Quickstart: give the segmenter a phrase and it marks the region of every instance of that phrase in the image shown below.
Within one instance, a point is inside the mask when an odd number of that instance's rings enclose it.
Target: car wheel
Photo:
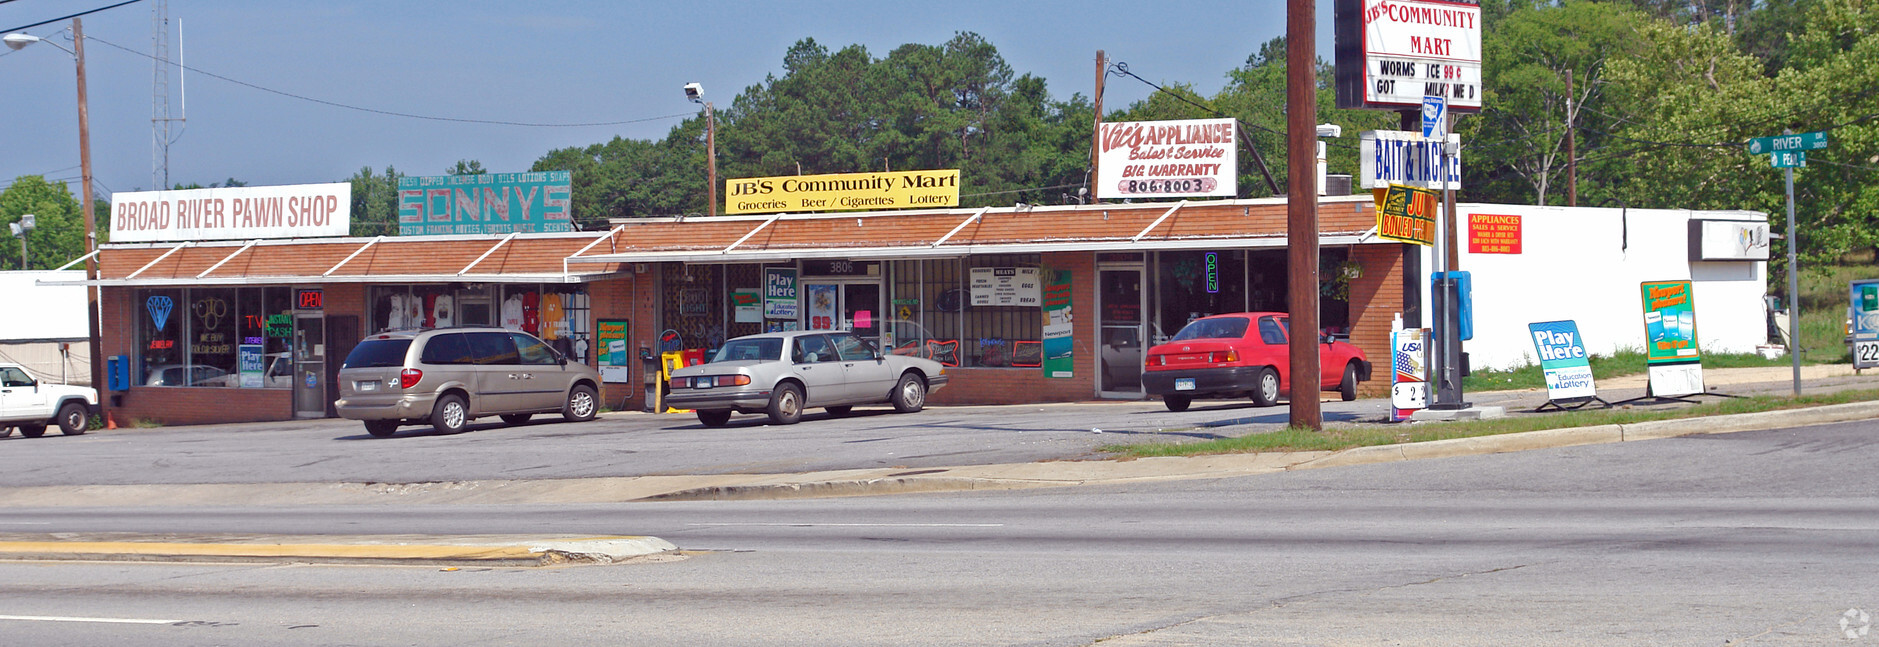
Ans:
[[[381,438],[393,436],[400,425],[398,420],[371,420],[364,422],[364,426],[370,435]]]
[[[927,387],[924,381],[911,373],[902,375],[894,390],[891,394],[890,399],[896,411],[900,413],[908,413],[917,412],[923,409],[927,393]]]
[[[499,417],[508,425],[521,425],[526,423],[531,419],[533,414],[504,414]]]
[[[731,416],[732,412],[728,410],[697,410],[696,414],[701,423],[708,427],[720,427],[726,424]]]
[[[1264,407],[1275,406],[1280,396],[1280,380],[1275,370],[1270,367],[1262,367],[1255,380],[1255,388],[1252,394],[1252,401],[1257,406]]]
[[[839,417],[848,415],[852,410],[852,405],[842,405],[840,406],[834,406],[826,407],[826,411],[833,417]]]
[[[461,395],[452,393],[440,397],[435,404],[430,419],[432,425],[439,433],[454,434],[464,431],[469,421],[467,402]]]
[[[1168,410],[1175,412],[1179,412],[1187,410],[1191,403],[1192,398],[1188,396],[1171,394],[1163,396],[1164,404]]]
[[[571,422],[583,422],[593,419],[598,411],[598,397],[593,387],[584,384],[576,386],[571,390],[563,410],[564,419]]]
[[[88,431],[90,420],[89,413],[85,406],[76,402],[70,402],[60,408],[57,419],[62,435],[80,435]]]
[[[47,427],[46,423],[22,423],[17,426],[21,435],[27,438],[38,438],[44,435]]]
[[[778,386],[774,391],[767,409],[767,413],[772,423],[780,425],[796,424],[800,419],[803,406],[803,394],[801,388],[795,384],[787,383]]]
[[[1357,380],[1357,366],[1353,363],[1347,363],[1341,380],[1339,386],[1339,392],[1342,401],[1354,401],[1357,396],[1356,390]]]

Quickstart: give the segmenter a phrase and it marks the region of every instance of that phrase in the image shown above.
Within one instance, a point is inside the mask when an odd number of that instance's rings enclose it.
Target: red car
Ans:
[[[1249,397],[1258,406],[1273,406],[1291,387],[1288,338],[1288,314],[1276,312],[1252,312],[1209,316],[1192,321],[1166,343],[1152,347],[1145,357],[1142,383],[1148,395],[1160,395],[1169,411],[1185,411],[1195,397]],[[1357,382],[1370,379],[1371,365],[1360,348],[1327,336],[1320,338],[1321,390],[1338,391],[1344,401],[1355,400]]]

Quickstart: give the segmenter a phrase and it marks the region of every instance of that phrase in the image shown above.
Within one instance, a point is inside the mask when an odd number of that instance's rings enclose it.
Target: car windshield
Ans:
[[[1190,323],[1178,332],[1170,341],[1182,341],[1198,339],[1235,339],[1243,337],[1249,325],[1249,320],[1243,317],[1218,317],[1197,320]]]
[[[394,367],[403,365],[406,353],[411,344],[412,339],[379,339],[363,341],[348,355],[344,363],[344,368],[369,368]]]
[[[731,340],[722,347],[711,362],[720,362],[746,360],[775,360],[780,357],[783,344],[782,338],[770,338],[744,339]]]

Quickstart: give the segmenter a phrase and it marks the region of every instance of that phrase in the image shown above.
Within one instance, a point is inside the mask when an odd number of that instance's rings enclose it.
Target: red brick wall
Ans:
[[[128,426],[138,420],[149,420],[169,425],[209,424],[216,423],[278,421],[292,419],[292,389],[246,389],[167,387],[133,387],[128,394],[123,394],[123,406],[112,410],[115,422],[120,426]]]
[[[1042,266],[1047,270],[1069,270],[1072,275],[1072,306],[1074,378],[1047,378],[1041,368],[948,368],[949,384],[929,400],[936,404],[1005,404],[1091,400],[1095,398],[1095,376],[1097,371],[1096,278],[1093,253],[1048,253],[1042,255]]]
[[[1371,381],[1360,383],[1360,393],[1372,396],[1386,394],[1389,389],[1389,370],[1391,359],[1389,340],[1393,318],[1404,311],[1404,269],[1402,261],[1403,244],[1373,244],[1353,246],[1350,258],[1362,266],[1364,275],[1350,282],[1350,316],[1353,324],[1351,342],[1361,348],[1373,365]]]
[[[657,277],[649,273],[593,282],[587,285],[593,319],[625,319],[629,320],[628,341],[628,353],[635,358],[631,365],[632,381],[625,383],[606,383],[601,386],[603,405],[613,410],[641,410],[647,405],[644,401],[644,365],[637,360],[639,347],[655,347],[654,338],[657,333],[653,314],[657,304]],[[591,321],[589,330],[597,330],[597,324]]]

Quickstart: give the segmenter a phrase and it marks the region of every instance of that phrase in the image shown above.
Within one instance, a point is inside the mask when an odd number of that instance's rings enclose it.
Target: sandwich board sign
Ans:
[[[1651,396],[1670,397],[1703,393],[1704,389],[1694,310],[1692,282],[1688,280],[1641,282],[1641,292],[1646,330],[1646,354]]]
[[[1529,330],[1539,358],[1550,400],[1554,401],[1595,397],[1597,392],[1584,343],[1573,320],[1529,323]]]
[[[1409,419],[1414,412],[1428,407],[1428,329],[1405,329],[1391,332],[1392,360],[1391,401],[1393,420],[1400,421]]]

